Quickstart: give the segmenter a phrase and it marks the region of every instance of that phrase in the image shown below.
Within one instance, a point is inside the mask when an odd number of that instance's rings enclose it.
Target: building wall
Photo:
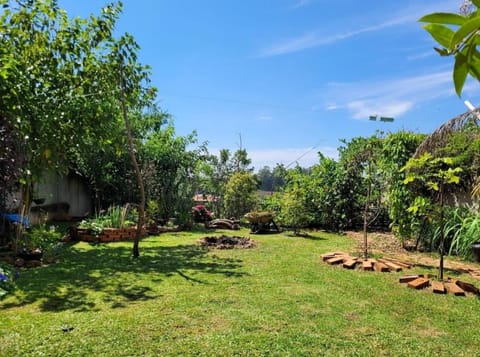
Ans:
[[[56,174],[48,174],[42,179],[40,183],[35,186],[34,191],[34,197],[42,198],[46,201],[39,206],[47,206],[62,203],[68,203],[69,206],[68,215],[72,217],[82,217],[91,212],[92,203],[90,193],[88,187],[77,175],[71,174],[64,176]]]

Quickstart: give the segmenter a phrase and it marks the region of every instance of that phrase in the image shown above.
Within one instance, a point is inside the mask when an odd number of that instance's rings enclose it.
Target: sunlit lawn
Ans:
[[[22,271],[16,295],[0,302],[0,356],[96,356],[235,355],[256,356],[275,355],[310,356],[314,355],[355,356],[480,356],[480,341],[478,329],[480,325],[479,299],[471,296],[465,298],[435,295],[426,291],[414,291],[397,282],[401,273],[380,273],[352,271],[320,263],[320,254],[334,250],[353,251],[354,244],[344,236],[315,232],[308,238],[291,238],[283,234],[252,236],[258,243],[257,248],[207,251],[196,243],[205,233],[179,233],[147,238],[140,243],[141,257],[137,260],[130,259],[131,243],[114,243],[99,245],[79,243],[67,248],[60,262],[50,266]],[[247,229],[233,234],[249,235]]]

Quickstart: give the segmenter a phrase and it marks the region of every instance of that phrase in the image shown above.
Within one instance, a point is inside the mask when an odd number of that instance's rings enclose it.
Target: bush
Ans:
[[[204,205],[197,205],[193,207],[192,208],[193,221],[196,223],[204,223],[212,220],[212,212],[207,209]]]
[[[39,249],[44,252],[50,250],[55,245],[61,241],[62,237],[60,233],[56,231],[54,226],[47,227],[43,224],[32,228],[30,231],[24,234],[23,244],[23,248],[32,251],[36,249]]]
[[[456,253],[456,254],[466,258],[472,258],[472,252],[471,248],[472,244],[480,242],[480,214],[464,209],[456,209],[453,213],[452,217],[447,221],[445,226],[446,232],[451,233],[452,240],[450,247],[449,254]]]
[[[0,262],[0,299],[7,295],[7,294],[12,292],[15,288],[15,274],[16,274],[10,266],[4,263]]]

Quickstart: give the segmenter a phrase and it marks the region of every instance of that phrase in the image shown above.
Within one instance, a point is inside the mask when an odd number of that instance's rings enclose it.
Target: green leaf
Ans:
[[[437,191],[439,190],[439,186],[438,183],[434,182],[430,182],[432,181],[428,182],[427,181],[427,186],[432,189],[432,190]]]
[[[476,50],[475,49],[472,55],[472,58],[469,69],[470,71],[469,73],[475,78],[478,80],[480,80],[480,63],[479,59],[480,53]]]
[[[460,177],[455,175],[450,177],[449,177],[447,181],[448,184],[455,183],[455,184],[459,184],[460,180]]]
[[[460,26],[464,24],[467,20],[468,19],[460,15],[453,13],[433,13],[424,16],[417,21],[422,22],[434,23],[445,24],[458,25]]]
[[[434,47],[434,50],[442,56],[449,56],[450,54],[450,53],[447,49],[443,48],[440,48]]]
[[[409,212],[415,214],[417,213],[419,209],[418,206],[414,206],[416,205],[408,207],[407,212]]]
[[[453,79],[457,95],[460,97],[469,71],[469,69],[466,56],[461,53],[457,53],[455,57],[455,61],[453,73]]]
[[[480,8],[480,0],[471,0],[472,4],[476,6],[478,8]]]
[[[450,46],[445,46],[451,48],[449,49],[454,49],[458,45],[465,40],[465,38],[471,34],[473,32],[477,31],[480,27],[480,16],[476,16],[461,26],[455,33],[452,39]]]
[[[407,184],[412,182],[416,180],[415,175],[409,174],[408,174],[403,181],[404,184]]]
[[[424,29],[429,32],[432,37],[441,45],[450,50],[450,46],[452,42],[452,39],[454,35],[455,34],[453,30],[452,30],[446,26],[437,24],[427,24],[423,26]]]

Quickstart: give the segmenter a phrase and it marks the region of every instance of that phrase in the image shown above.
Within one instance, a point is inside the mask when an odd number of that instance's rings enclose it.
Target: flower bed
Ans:
[[[103,228],[101,232],[96,237],[92,229],[88,229],[76,228],[76,231],[74,235],[77,240],[89,242],[102,242],[100,243],[118,241],[133,240],[135,237],[137,227],[129,227],[127,228]],[[142,231],[142,237],[146,235],[145,228]]]

